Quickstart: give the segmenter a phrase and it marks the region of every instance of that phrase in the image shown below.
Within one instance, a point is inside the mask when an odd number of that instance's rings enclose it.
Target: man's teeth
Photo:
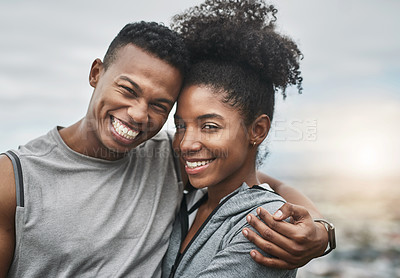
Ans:
[[[117,119],[113,117],[112,124],[116,132],[123,137],[129,140],[133,140],[139,133],[139,132],[133,130],[126,126],[120,121]]]
[[[187,167],[191,168],[195,168],[198,167],[203,166],[211,162],[213,160],[206,160],[204,161],[191,162],[187,161],[186,162]]]

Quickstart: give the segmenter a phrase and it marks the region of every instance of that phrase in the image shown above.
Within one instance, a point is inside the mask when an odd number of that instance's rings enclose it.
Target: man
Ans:
[[[94,89],[85,118],[66,128],[58,127],[13,152],[0,156],[0,277],[39,277],[158,277],[161,272],[160,264],[167,247],[172,222],[179,207],[183,185],[167,133],[160,131],[179,93],[187,63],[188,57],[183,41],[166,27],[153,23],[140,22],[125,26],[111,44],[103,60],[96,59],[91,66],[89,82]],[[262,245],[266,243],[251,233],[251,240]],[[324,244],[315,253],[320,254]]]

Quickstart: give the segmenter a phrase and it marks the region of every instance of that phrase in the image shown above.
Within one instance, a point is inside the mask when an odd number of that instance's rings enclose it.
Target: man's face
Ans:
[[[90,83],[94,90],[86,118],[89,122],[88,139],[92,141],[91,146],[115,153],[124,153],[135,147],[154,136],[163,126],[173,105],[177,98],[182,82],[182,76],[179,70],[160,59],[146,52],[133,44],[129,44],[118,50],[116,58],[105,71],[102,62],[98,59],[93,63],[90,75]]]

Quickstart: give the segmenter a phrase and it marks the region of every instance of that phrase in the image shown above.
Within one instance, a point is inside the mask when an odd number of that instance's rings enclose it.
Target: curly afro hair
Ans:
[[[183,39],[178,34],[167,27],[155,22],[146,22],[142,21],[139,22],[127,24],[118,34],[111,43],[104,57],[104,62],[105,70],[115,60],[119,49],[129,44],[133,44],[141,48],[151,54],[163,60],[169,64],[179,69],[182,73],[186,73],[189,63],[189,55]]]
[[[192,65],[190,71],[186,76],[185,85],[203,85],[211,87],[218,94],[222,93],[224,101],[236,107],[241,111],[246,124],[251,124],[260,114],[267,114],[272,121],[275,99],[275,91],[280,90],[285,98],[285,89],[290,85],[296,85],[300,94],[301,92],[302,77],[299,68],[299,61],[302,55],[296,44],[290,39],[277,33],[274,26],[277,10],[271,5],[267,5],[261,0],[207,0],[202,4],[191,8],[173,18],[171,27],[183,37],[190,53]]]

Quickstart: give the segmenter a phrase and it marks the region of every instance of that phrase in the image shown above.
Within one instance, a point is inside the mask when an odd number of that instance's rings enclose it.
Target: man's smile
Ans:
[[[140,132],[131,128],[126,125],[120,120],[112,116],[111,117],[112,125],[116,133],[121,136],[128,140],[134,140]]]

